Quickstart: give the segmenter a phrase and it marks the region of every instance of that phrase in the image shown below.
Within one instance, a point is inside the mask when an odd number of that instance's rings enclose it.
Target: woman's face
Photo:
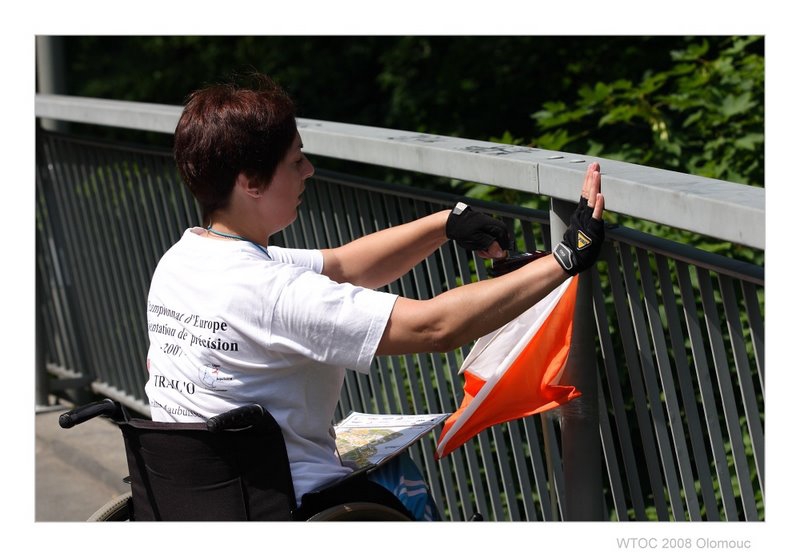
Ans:
[[[275,232],[279,231],[291,224],[297,218],[297,208],[302,200],[302,194],[305,189],[305,180],[314,174],[314,168],[302,151],[302,142],[299,134],[297,134],[287,154],[278,165],[271,181],[264,191],[264,196],[267,203],[266,209],[269,213]]]

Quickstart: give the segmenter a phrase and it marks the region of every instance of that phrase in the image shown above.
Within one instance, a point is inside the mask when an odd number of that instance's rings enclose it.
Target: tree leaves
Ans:
[[[541,132],[533,140],[539,147],[585,153],[590,148],[602,157],[611,153],[627,161],[760,186],[764,186],[764,76],[763,37],[712,37],[688,40],[684,48],[671,51],[674,66],[657,71],[645,71],[638,81],[620,80],[585,85],[573,103],[549,102],[532,116]]]

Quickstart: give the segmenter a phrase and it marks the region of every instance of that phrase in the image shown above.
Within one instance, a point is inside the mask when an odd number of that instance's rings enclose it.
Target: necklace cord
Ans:
[[[213,229],[210,225],[205,229],[209,232],[221,237],[224,237],[244,241],[249,242],[257,248],[263,253],[270,259],[272,259],[269,253],[264,247],[257,243],[252,241],[239,235],[221,232]]]

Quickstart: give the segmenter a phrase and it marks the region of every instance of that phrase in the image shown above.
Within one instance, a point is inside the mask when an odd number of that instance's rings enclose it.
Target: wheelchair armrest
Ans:
[[[124,414],[120,404],[110,399],[104,399],[104,400],[87,404],[64,413],[59,416],[59,424],[61,428],[68,429],[73,427],[98,416],[104,416],[116,421],[120,420],[124,418]]]
[[[264,408],[258,404],[252,404],[239,407],[209,418],[207,422],[207,427],[210,432],[216,432],[230,430],[241,429],[255,425],[265,416],[266,412]]]

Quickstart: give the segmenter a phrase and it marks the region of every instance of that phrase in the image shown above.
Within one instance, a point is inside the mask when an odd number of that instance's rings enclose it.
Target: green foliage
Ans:
[[[756,186],[764,186],[764,62],[762,37],[733,37],[722,40],[709,38],[688,40],[685,47],[671,51],[672,66],[660,71],[646,71],[639,80],[617,79],[582,85],[574,102],[548,101],[532,115],[542,131],[533,142],[543,148],[589,154]]]
[[[549,99],[570,99],[581,84],[599,80],[610,71],[619,79],[634,79],[649,68],[659,72],[670,64],[669,51],[681,45],[681,37],[459,36],[276,36],[244,37],[214,36],[77,36],[64,38],[69,94],[179,105],[189,92],[207,83],[228,79],[234,73],[255,70],[271,75],[288,89],[299,105],[299,115],[303,117],[482,139],[503,135],[507,130],[515,137],[530,137],[533,131],[530,113]]]
[[[530,142],[538,147],[586,154],[755,186],[764,186],[764,74],[763,37],[714,37],[685,40],[685,45],[671,51],[672,65],[659,71],[646,70],[639,79],[611,79],[581,86],[574,101],[548,101],[532,115],[542,132]],[[608,221],[627,225],[648,233],[691,244],[711,252],[722,253],[763,266],[764,252],[641,221],[609,215]]]
[[[64,37],[68,94],[180,105],[190,91],[206,84],[229,79],[233,74],[256,70],[271,75],[285,86],[297,101],[299,115],[305,117],[519,144],[533,144],[549,149],[583,153],[754,185],[764,185],[764,37],[685,37],[365,36],[268,36],[260,37],[194,36]]]

